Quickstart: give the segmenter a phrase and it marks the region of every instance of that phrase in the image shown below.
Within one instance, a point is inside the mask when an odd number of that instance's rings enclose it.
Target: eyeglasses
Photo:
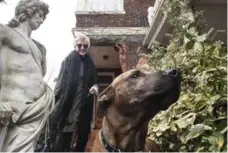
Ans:
[[[77,44],[77,47],[80,48],[83,46],[85,50],[86,49],[88,48],[88,44]]]

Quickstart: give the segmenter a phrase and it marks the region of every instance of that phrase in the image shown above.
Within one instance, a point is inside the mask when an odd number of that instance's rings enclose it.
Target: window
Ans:
[[[76,13],[79,14],[90,14],[95,13],[95,14],[99,13],[116,14],[121,13],[125,13],[124,10],[123,4],[123,0],[77,0]]]

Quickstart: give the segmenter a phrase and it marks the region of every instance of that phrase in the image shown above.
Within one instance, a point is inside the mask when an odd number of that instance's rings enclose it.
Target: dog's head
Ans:
[[[98,97],[98,116],[108,115],[108,113],[113,114],[114,110],[122,116],[124,117],[137,116],[139,113],[145,119],[149,121],[154,115],[160,111],[168,108],[172,104],[178,100],[180,92],[180,74],[179,70],[174,69],[172,70],[156,72],[147,72],[137,69],[133,69],[121,74],[112,82],[110,86],[105,89]]]

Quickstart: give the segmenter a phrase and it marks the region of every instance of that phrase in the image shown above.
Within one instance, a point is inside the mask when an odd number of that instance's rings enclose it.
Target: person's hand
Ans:
[[[1,125],[5,126],[9,124],[10,119],[13,113],[11,112],[13,112],[11,107],[9,107],[11,106],[5,103],[1,102],[0,103],[0,125]]]
[[[98,86],[97,85],[93,85],[90,89],[89,92],[92,94],[97,96],[98,94]]]

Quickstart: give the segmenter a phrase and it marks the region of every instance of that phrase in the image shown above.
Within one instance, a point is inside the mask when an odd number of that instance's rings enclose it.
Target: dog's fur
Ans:
[[[105,136],[109,143],[118,148],[122,151],[130,152],[141,151],[160,151],[152,144],[152,148],[146,144],[146,139],[148,128],[148,124],[149,120],[153,118],[159,111],[167,109],[170,105],[177,101],[179,97],[180,91],[180,74],[178,70],[159,72],[150,73],[137,69],[133,69],[121,74],[112,82],[110,86],[105,89],[98,97],[98,106],[97,108],[98,116],[104,116],[102,127]],[[92,152],[107,152],[107,151],[101,142],[98,134],[95,140],[93,145]]]

